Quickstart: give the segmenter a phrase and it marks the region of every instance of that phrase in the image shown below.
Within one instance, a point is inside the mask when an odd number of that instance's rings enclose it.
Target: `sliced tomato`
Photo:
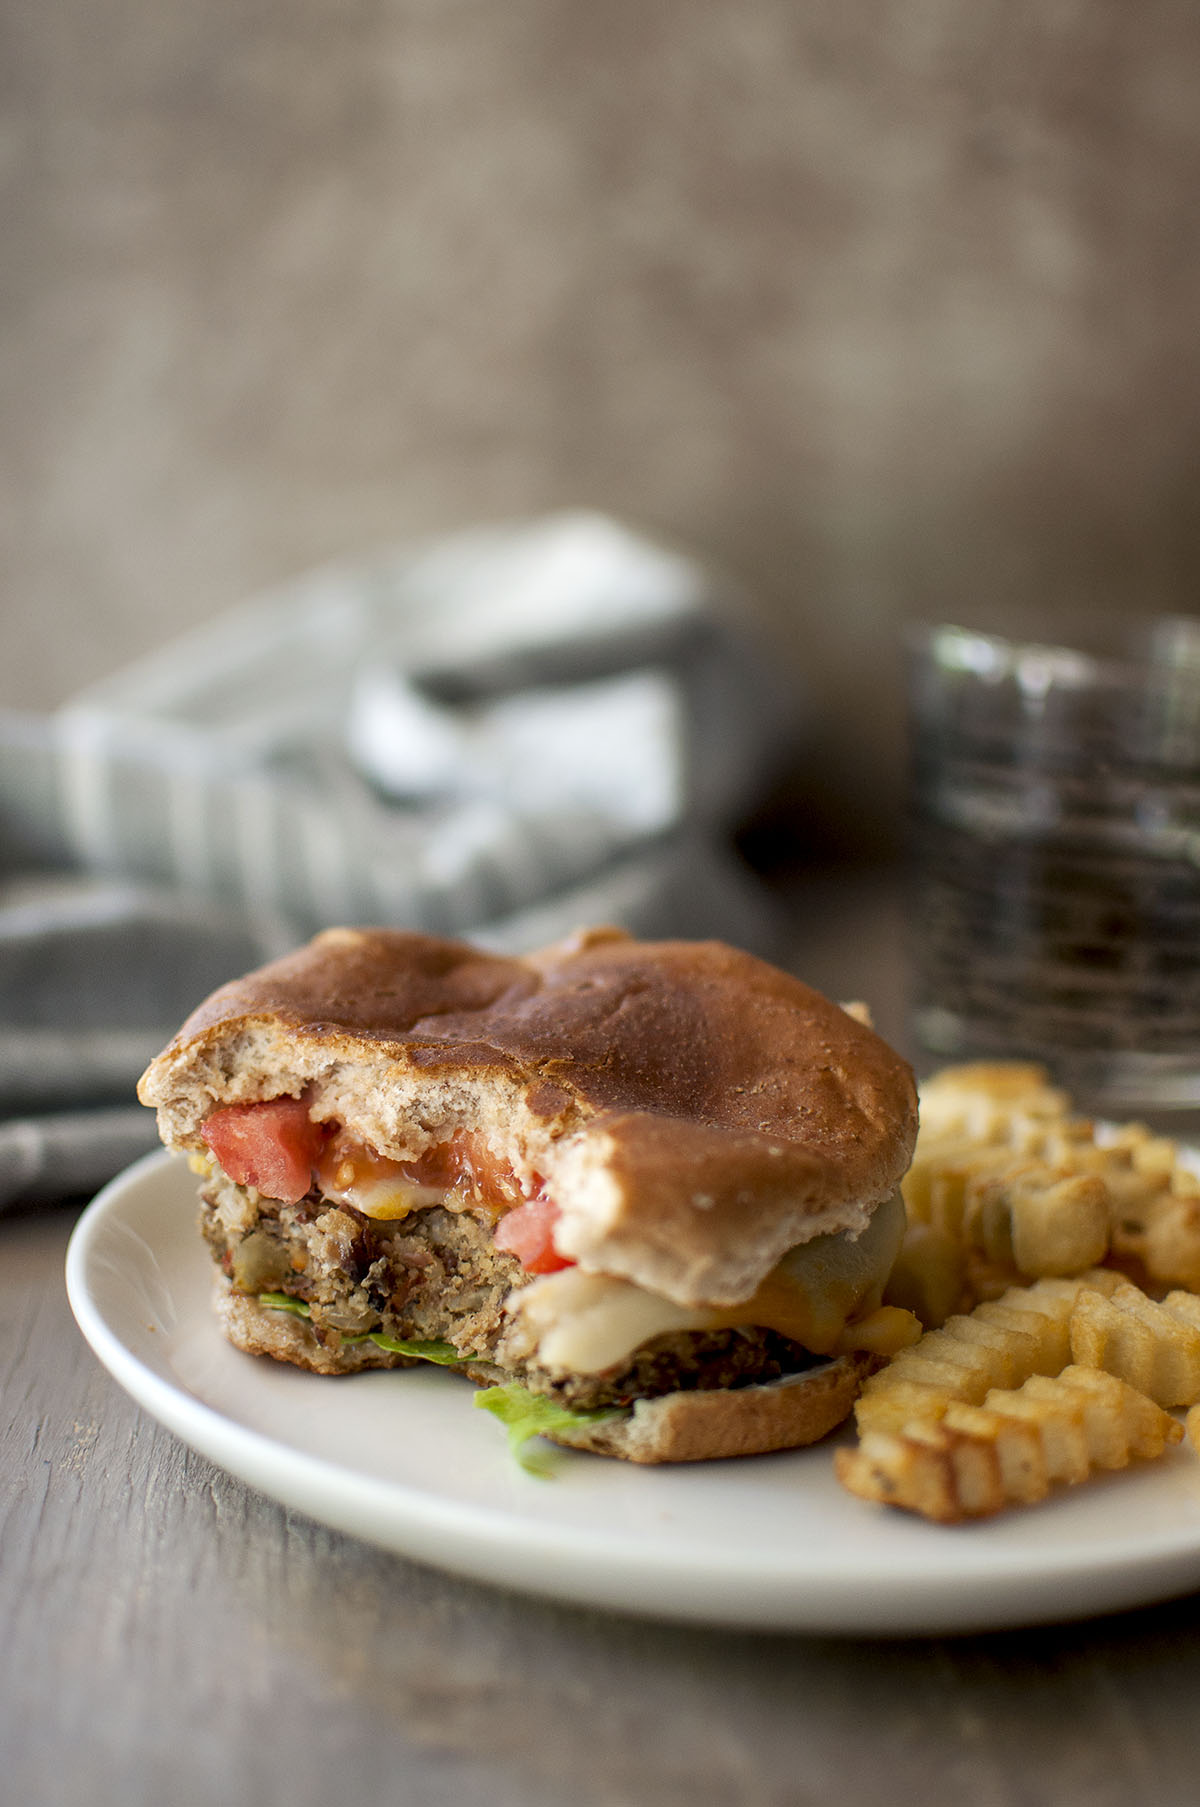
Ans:
[[[238,1184],[251,1185],[267,1197],[290,1203],[299,1202],[311,1188],[313,1168],[324,1142],[323,1128],[309,1119],[307,1105],[300,1099],[284,1097],[264,1102],[230,1106],[213,1113],[201,1127],[201,1134],[227,1176]]]
[[[511,1164],[493,1153],[482,1136],[460,1131],[454,1134],[448,1142],[431,1147],[415,1161],[403,1164],[405,1173],[417,1183],[461,1190],[499,1208],[520,1199],[520,1188]]]
[[[559,1209],[549,1198],[539,1197],[523,1205],[510,1210],[500,1219],[493,1236],[495,1247],[516,1255],[528,1272],[535,1274],[551,1273],[575,1265],[570,1259],[562,1256],[554,1246],[553,1231],[560,1215]]]

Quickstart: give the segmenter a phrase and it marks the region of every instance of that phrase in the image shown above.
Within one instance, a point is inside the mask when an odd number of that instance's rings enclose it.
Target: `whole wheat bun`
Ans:
[[[731,1305],[747,1299],[787,1249],[827,1232],[860,1232],[908,1168],[916,1131],[916,1089],[909,1067],[869,1028],[796,978],[717,941],[640,943],[613,929],[590,930],[524,959],[489,954],[467,944],[399,931],[338,929],[212,995],[141,1078],[139,1097],[158,1111],[160,1132],[170,1147],[201,1149],[200,1124],[226,1104],[306,1093],[314,1119],[335,1119],[390,1158],[411,1160],[462,1130],[476,1134],[532,1189],[543,1182],[561,1210],[555,1243],[586,1269],[623,1277],[685,1305]]]
[[[686,1390],[636,1402],[629,1417],[582,1425],[550,1434],[551,1441],[643,1464],[696,1461],[747,1456],[803,1447],[823,1439],[847,1418],[867,1376],[882,1363],[878,1357],[857,1353],[844,1355],[805,1372],[768,1383],[713,1391]]]
[[[683,1390],[636,1402],[629,1415],[588,1422],[550,1434],[550,1441],[643,1464],[696,1461],[753,1455],[801,1447],[821,1440],[846,1419],[867,1376],[882,1363],[878,1357],[854,1352],[777,1381],[718,1390]],[[217,1311],[227,1338],[245,1353],[268,1356],[325,1375],[398,1365],[396,1357],[365,1351],[358,1345],[338,1350],[321,1343],[303,1318],[261,1306],[255,1298],[237,1292],[219,1272],[213,1276]],[[504,1377],[495,1370],[466,1363],[458,1371],[485,1386]]]

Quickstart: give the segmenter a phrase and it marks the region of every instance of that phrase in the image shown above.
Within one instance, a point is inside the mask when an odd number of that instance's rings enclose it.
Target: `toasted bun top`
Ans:
[[[336,1117],[394,1159],[412,1158],[463,1128],[477,1134],[527,1182],[542,1180],[562,1211],[555,1242],[585,1267],[624,1276],[687,1304],[730,1304],[749,1296],[787,1248],[828,1231],[860,1231],[909,1165],[916,1128],[916,1088],[907,1065],[870,1029],[790,975],[719,942],[638,943],[615,929],[591,930],[523,959],[492,955],[462,943],[399,931],[340,929],[218,991],[196,1011],[143,1077],[138,1096],[157,1108],[164,1141],[195,1148],[201,1121],[221,1104],[307,1092],[314,1118]]]

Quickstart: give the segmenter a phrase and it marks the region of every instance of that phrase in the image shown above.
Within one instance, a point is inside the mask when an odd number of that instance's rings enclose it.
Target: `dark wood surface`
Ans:
[[[71,1321],[61,1275],[73,1209],[59,1206],[0,1222],[0,1800],[133,1807],[254,1800],[314,1807],[392,1800],[427,1807],[580,1807],[841,1804],[850,1807],[971,1799],[986,1807],[1104,1807],[1197,1800],[1200,1615],[1194,1598],[1096,1622],[958,1640],[839,1641],[678,1628],[540,1603],[418,1568],[283,1510],[192,1454],[131,1404],[96,1363]],[[796,965],[836,992],[875,992],[884,1019],[900,1007],[894,891],[871,882],[824,879],[796,891]]]

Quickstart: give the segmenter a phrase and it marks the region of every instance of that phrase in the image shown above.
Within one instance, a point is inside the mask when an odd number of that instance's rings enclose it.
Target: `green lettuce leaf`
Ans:
[[[369,1341],[387,1352],[400,1354],[442,1365],[457,1363],[464,1358],[449,1342],[430,1340],[401,1340],[379,1333],[365,1333],[360,1335],[342,1337],[343,1343],[353,1345]],[[272,1309],[287,1311],[304,1318],[312,1317],[309,1303],[285,1294],[276,1292],[263,1292],[256,1296],[259,1303]]]
[[[279,1292],[263,1292],[257,1295],[257,1302],[272,1309],[287,1311],[307,1319],[311,1316],[310,1306],[304,1301]]]
[[[582,1411],[568,1408],[545,1396],[534,1394],[515,1381],[476,1391],[474,1405],[492,1414],[506,1427],[509,1450],[522,1467],[532,1474],[549,1473],[549,1459],[528,1448],[531,1441],[543,1434],[627,1416],[626,1408],[605,1408]],[[430,1340],[402,1340],[378,1332],[343,1338],[348,1345],[368,1341],[385,1351],[441,1365],[454,1365],[464,1358],[449,1342]],[[310,1319],[310,1306],[304,1301],[276,1291],[257,1294],[259,1304]]]
[[[401,1340],[379,1333],[369,1333],[367,1340],[383,1350],[425,1360],[440,1365],[459,1363],[466,1358],[448,1342],[432,1340]]]
[[[546,1458],[527,1449],[529,1442],[540,1435],[627,1416],[625,1408],[605,1408],[582,1411],[565,1407],[549,1397],[534,1394],[518,1383],[512,1382],[477,1391],[474,1401],[476,1407],[489,1412],[506,1426],[510,1452],[527,1471],[537,1474],[547,1473]]]

